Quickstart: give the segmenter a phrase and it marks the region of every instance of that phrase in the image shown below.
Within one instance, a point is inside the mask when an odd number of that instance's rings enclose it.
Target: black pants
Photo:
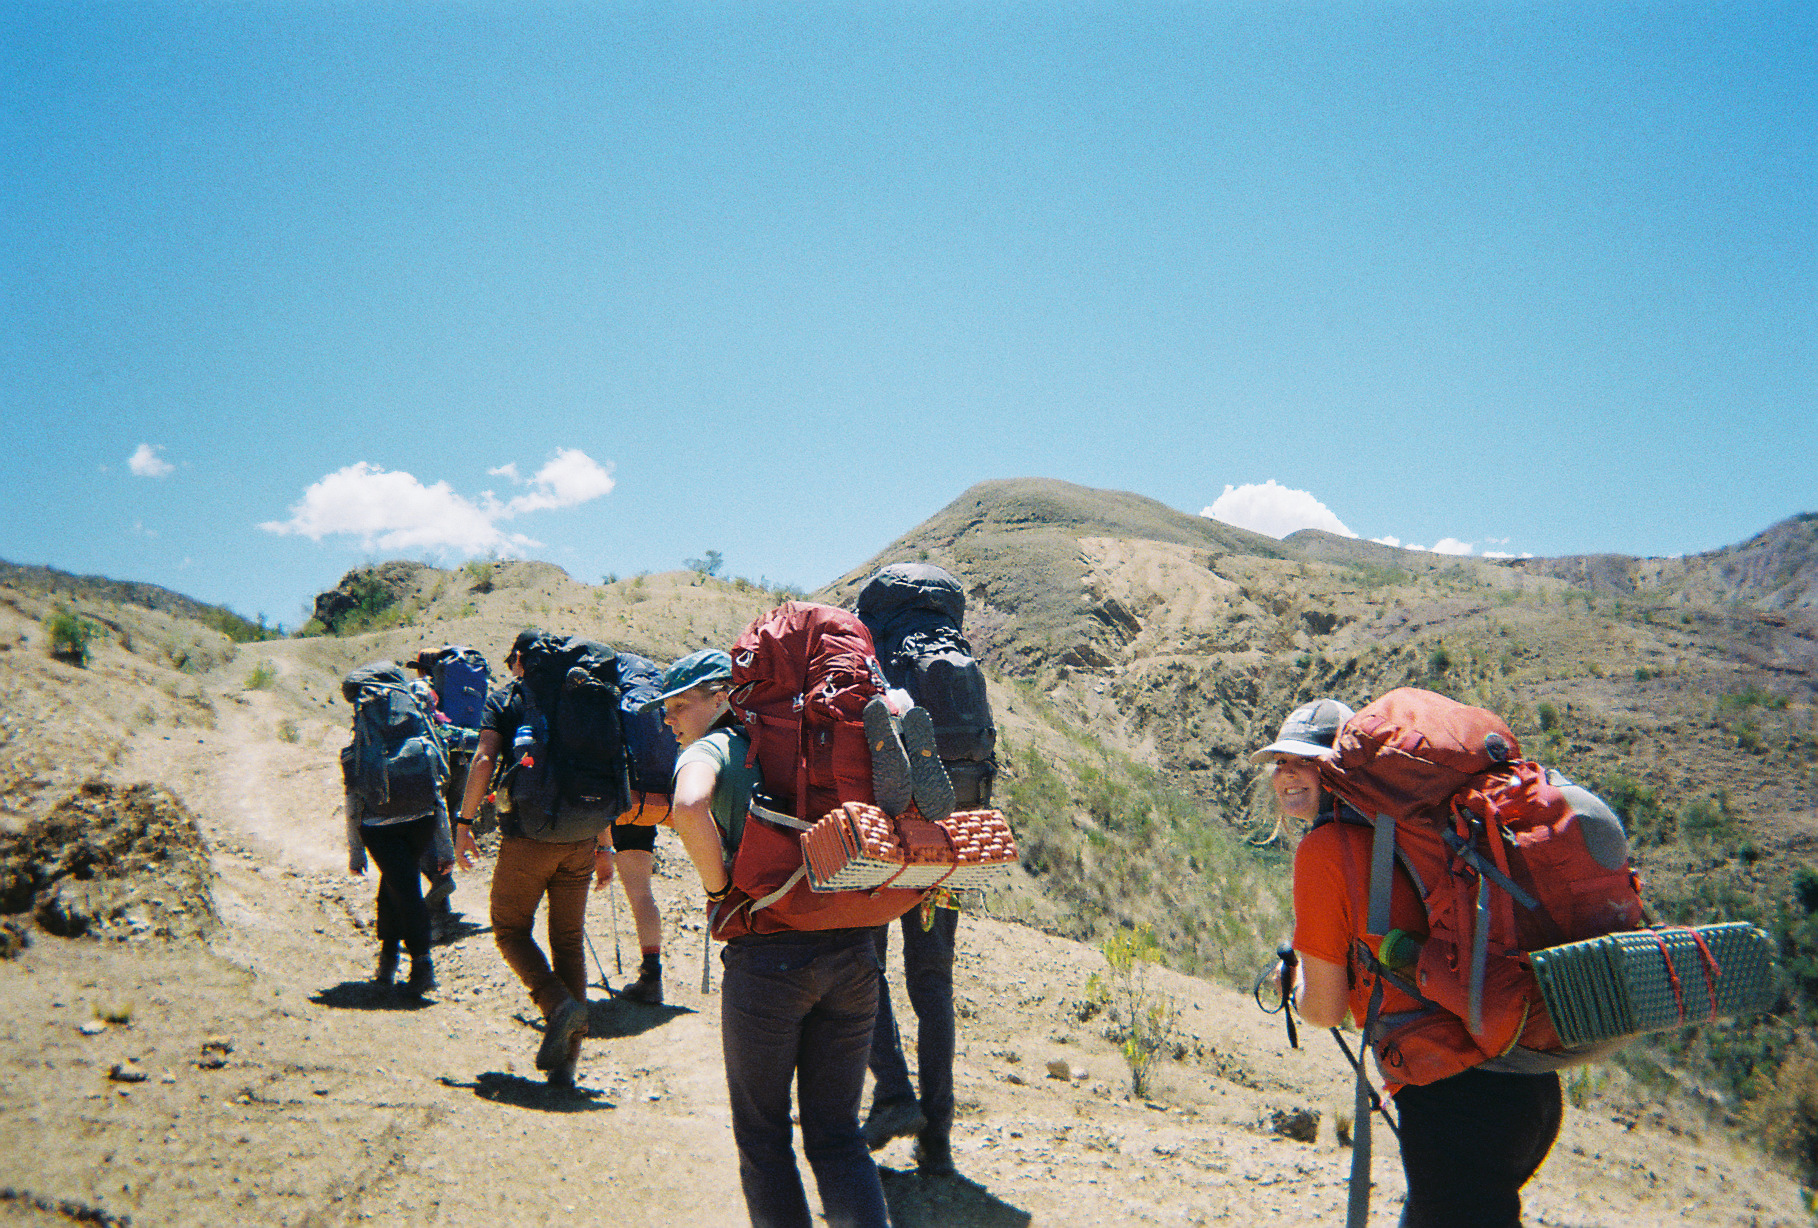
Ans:
[[[405,822],[381,825],[361,824],[361,839],[380,872],[376,911],[378,935],[382,943],[400,941],[413,958],[428,954],[430,943],[430,922],[419,875],[420,860],[433,841],[436,821],[434,814]]]
[[[920,1107],[928,1123],[928,1136],[943,1141],[949,1136],[954,1111],[953,1068],[955,1048],[955,1019],[953,1003],[953,967],[958,911],[934,908],[932,929],[922,930],[920,907],[901,917],[906,989],[917,1018],[917,1063],[920,1087]],[[874,1101],[915,1096],[882,968],[889,942],[890,925],[876,928],[875,943],[879,965],[879,987],[877,1016],[868,1065],[875,1079]]]
[[[1409,1195],[1400,1223],[1406,1228],[1519,1228],[1521,1206],[1519,1190],[1541,1165],[1559,1132],[1562,1119],[1561,1089],[1558,1074],[1530,1075],[1491,1073],[1473,1069],[1429,1085],[1405,1087],[1394,1096],[1399,1116],[1401,1154]]]

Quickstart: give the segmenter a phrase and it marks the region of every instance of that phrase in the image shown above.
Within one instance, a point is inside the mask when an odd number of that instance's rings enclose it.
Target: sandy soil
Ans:
[[[0,1101],[0,1223],[271,1224],[743,1223],[719,1056],[717,991],[702,992],[701,894],[672,836],[662,832],[658,893],[666,914],[667,1007],[595,1000],[576,1092],[552,1092],[532,1067],[539,1025],[485,929],[486,865],[463,877],[454,901],[467,920],[436,952],[441,988],[422,1004],[373,991],[372,887],[345,874],[335,751],[344,739],[344,708],[297,706],[284,690],[250,691],[217,679],[216,727],[137,730],[111,776],[166,784],[196,812],[215,859],[220,929],[207,944],[38,939],[20,958],[0,964],[0,1048],[7,1072]],[[1161,1062],[1149,1098],[1131,1098],[1124,1062],[1084,1010],[1088,978],[1105,967],[1097,952],[1015,924],[968,916],[961,925],[958,1179],[920,1179],[902,1141],[878,1154],[899,1226],[1341,1223],[1350,1153],[1335,1141],[1334,1114],[1350,1105],[1348,1072],[1330,1038],[1315,1033],[1290,1052],[1279,1026],[1237,991],[1162,972],[1155,983],[1179,1002],[1182,1057]],[[1716,1127],[1651,1108],[1607,1070],[1529,1190],[1530,1223],[1550,1225],[1807,1224],[1798,1185]],[[588,928],[604,980],[621,985],[636,969],[628,915],[616,886],[593,899]],[[1393,1143],[1379,1130],[1373,1223],[1394,1223],[1401,1191]],[[1273,1113],[1298,1107],[1322,1114],[1316,1142],[1291,1142],[1269,1129]],[[282,674],[299,669],[293,643],[257,648]],[[144,1080],[120,1083],[109,1071],[127,1062]],[[282,720],[296,722],[295,743],[273,736]]]

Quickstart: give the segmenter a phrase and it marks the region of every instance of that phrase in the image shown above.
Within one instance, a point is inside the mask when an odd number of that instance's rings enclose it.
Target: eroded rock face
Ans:
[[[212,895],[213,867],[193,815],[168,791],[153,785],[120,786],[93,780],[21,832],[0,834],[0,912],[31,915],[46,931],[62,936],[183,938],[206,935],[218,922]]]
[[[313,612],[315,620],[331,631],[338,630],[349,616],[361,612],[372,614],[380,612],[416,589],[422,572],[428,569],[422,564],[405,561],[390,561],[377,566],[357,568],[345,574],[336,587],[317,596]]]

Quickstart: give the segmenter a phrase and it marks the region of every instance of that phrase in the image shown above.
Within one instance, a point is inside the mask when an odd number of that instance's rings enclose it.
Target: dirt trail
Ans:
[[[454,902],[468,922],[435,952],[442,987],[422,1005],[371,990],[373,882],[345,874],[336,759],[346,710],[298,703],[286,686],[243,692],[236,679],[215,678],[216,728],[140,731],[114,776],[165,784],[196,810],[215,857],[221,930],[207,947],[40,939],[18,960],[0,965],[0,1047],[9,1073],[0,1100],[0,1223],[56,1223],[106,1214],[141,1224],[340,1224],[743,1223],[719,1054],[717,993],[701,994],[700,892],[670,833],[661,833],[658,893],[666,914],[667,1008],[595,1001],[576,1093],[550,1092],[531,1066],[538,1035],[526,997],[498,957],[484,923],[488,865],[462,877]],[[1334,1142],[1333,1111],[1350,1103],[1345,1068],[1328,1038],[1312,1034],[1297,1053],[1242,994],[1164,972],[1157,982],[1181,1004],[1181,1059],[1161,1062],[1149,1100],[1129,1097],[1127,1068],[1082,1005],[1103,962],[1094,951],[1015,925],[970,916],[961,923],[958,1179],[922,1181],[902,1141],[879,1154],[898,1226],[1341,1223],[1349,1152]],[[1565,1135],[1530,1192],[1531,1223],[1551,1225],[1807,1224],[1795,1184],[1712,1129],[1653,1117],[1614,1086],[1569,1112]],[[591,902],[588,929],[606,975],[619,984],[612,908],[630,973],[636,956],[617,886]],[[1391,1141],[1379,1142],[1375,1223],[1393,1223],[1401,1189]],[[1323,1114],[1316,1143],[1289,1142],[1267,1128],[1273,1111],[1303,1107]],[[290,644],[260,646],[283,682],[302,675]],[[113,1082],[109,1068],[130,1058],[147,1079]],[[130,1014],[130,1023],[93,1028],[104,1013]]]

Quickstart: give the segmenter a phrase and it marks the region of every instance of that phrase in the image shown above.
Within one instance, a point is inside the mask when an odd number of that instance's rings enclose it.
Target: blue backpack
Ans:
[[[618,652],[620,707],[631,789],[638,792],[669,797],[679,748],[674,733],[664,722],[664,713],[660,707],[647,712],[640,711],[643,705],[661,694],[663,669],[651,660],[630,652]]]
[[[477,730],[481,724],[491,679],[489,666],[483,654],[471,647],[450,644],[434,650],[424,650],[416,659],[428,675],[438,697],[440,710],[453,726]]]

